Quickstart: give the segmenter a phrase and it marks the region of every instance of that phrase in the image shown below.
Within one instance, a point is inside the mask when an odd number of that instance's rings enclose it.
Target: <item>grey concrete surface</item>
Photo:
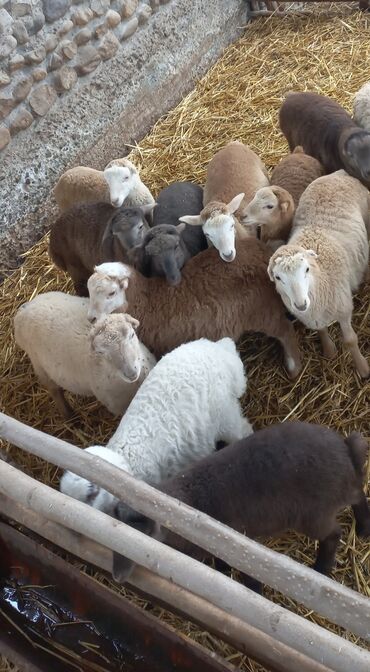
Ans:
[[[127,145],[142,138],[158,118],[176,105],[223,52],[224,48],[241,34],[247,21],[247,3],[243,0],[172,0],[161,6],[148,23],[144,24],[110,60],[102,64],[91,74],[78,81],[74,89],[28,130],[18,134],[0,156],[0,272],[3,277],[19,263],[19,255],[46,232],[57,212],[51,193],[53,186],[63,171],[73,165],[85,164],[100,169],[112,158],[127,154]]]

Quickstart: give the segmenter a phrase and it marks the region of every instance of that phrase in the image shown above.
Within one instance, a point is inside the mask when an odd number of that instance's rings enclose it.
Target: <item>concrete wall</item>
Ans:
[[[240,35],[247,20],[247,3],[242,0],[171,0],[159,5],[159,0],[152,0],[151,5],[133,0],[92,0],[71,7],[69,0],[0,0],[0,6],[12,20],[3,27],[0,43],[15,47],[0,62],[0,69],[12,80],[0,88],[0,110],[5,115],[2,125],[10,130],[10,140],[0,153],[0,266],[2,271],[13,268],[19,262],[19,254],[25,250],[47,230],[56,212],[56,206],[49,194],[60,174],[69,166],[82,164],[101,169],[110,159],[127,154],[127,145],[144,136],[157,118],[178,103],[219,56],[227,45]],[[29,56],[18,70],[11,72],[10,61],[21,51],[34,52],[39,48],[44,61],[32,63]],[[33,117],[30,125],[22,130],[12,132],[12,121],[21,109]],[[61,55],[66,83],[72,82],[71,89],[64,88],[60,82],[62,66],[50,71],[50,57]],[[27,43],[14,45],[14,22],[22,40],[21,25],[25,24],[28,37]],[[86,63],[86,73],[81,70],[81,52],[86,54],[86,46],[94,50],[90,66]],[[65,10],[63,15],[48,23],[47,5]],[[107,59],[103,58],[102,46],[107,35],[114,48]],[[86,29],[92,34],[88,45],[77,45],[79,34]],[[26,93],[23,100],[15,101],[14,87],[27,76],[30,82],[18,88],[18,98]],[[32,26],[41,13],[47,20],[37,33]],[[47,54],[46,49],[53,35],[57,38],[57,45]],[[46,86],[36,100],[31,94],[41,86]],[[130,38],[118,39],[129,25]],[[38,82],[35,72],[42,70],[47,74]],[[14,102],[5,104],[9,96]],[[84,25],[77,22],[88,20]]]

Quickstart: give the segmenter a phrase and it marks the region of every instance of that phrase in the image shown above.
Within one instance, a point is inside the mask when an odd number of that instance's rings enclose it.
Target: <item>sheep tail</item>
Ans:
[[[354,468],[357,474],[362,477],[363,475],[363,471],[368,452],[368,446],[367,442],[362,435],[358,432],[352,432],[349,437],[345,438],[345,442],[349,450],[350,457]]]

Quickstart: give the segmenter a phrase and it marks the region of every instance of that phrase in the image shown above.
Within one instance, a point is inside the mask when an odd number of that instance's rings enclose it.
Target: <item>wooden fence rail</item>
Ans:
[[[31,453],[65,469],[69,469],[103,487],[142,513],[150,517],[238,569],[267,584],[319,613],[335,623],[370,641],[370,600],[309,568],[246,537],[206,515],[168,496],[101,459],[71,445],[66,442],[43,433],[0,413],[0,437]]]

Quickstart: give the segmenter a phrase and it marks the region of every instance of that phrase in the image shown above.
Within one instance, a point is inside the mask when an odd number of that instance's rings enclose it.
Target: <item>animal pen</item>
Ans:
[[[73,399],[77,417],[67,422],[60,419],[47,393],[37,382],[28,359],[14,346],[12,319],[19,306],[41,292],[53,290],[71,291],[71,281],[50,263],[46,237],[24,255],[23,264],[1,286],[1,401],[0,432],[4,460],[0,462],[0,652],[4,656],[0,669],[108,671],[113,670],[195,670],[201,672],[235,670],[287,672],[370,672],[370,547],[356,536],[350,512],[341,514],[342,539],[332,580],[310,569],[316,544],[293,533],[261,545],[79,449],[92,444],[105,444],[116,423],[96,401]],[[271,169],[286,151],[285,139],[278,130],[277,113],[284,94],[290,89],[316,91],[333,97],[350,111],[353,95],[367,79],[364,66],[370,59],[370,19],[353,5],[332,5],[319,12],[314,4],[305,15],[259,18],[248,24],[243,37],[231,47],[193,90],[173,111],[159,121],[128,157],[141,167],[141,175],[155,194],[174,179],[204,183],[205,168],[212,155],[229,140],[238,139],[249,144]],[[316,336],[297,323],[296,328],[304,361],[303,371],[293,383],[280,367],[280,352],[274,343],[259,335],[247,335],[239,345],[250,381],[243,403],[254,429],[293,418],[330,426],[345,435],[356,429],[370,440],[370,385],[355,376],[348,354],[340,352],[334,361],[326,362],[319,353]],[[85,476],[137,509],[230,564],[236,570],[232,579],[57,491],[61,468]],[[369,283],[355,298],[354,322],[363,355],[370,357]],[[138,564],[126,589],[111,580],[112,550],[124,554]],[[49,604],[49,625],[41,633],[25,627],[21,609],[32,603],[35,624],[38,606]],[[260,596],[237,581],[237,569],[263,582],[265,596]],[[54,585],[71,610],[50,617]],[[125,640],[125,653],[120,649],[120,636]]]

